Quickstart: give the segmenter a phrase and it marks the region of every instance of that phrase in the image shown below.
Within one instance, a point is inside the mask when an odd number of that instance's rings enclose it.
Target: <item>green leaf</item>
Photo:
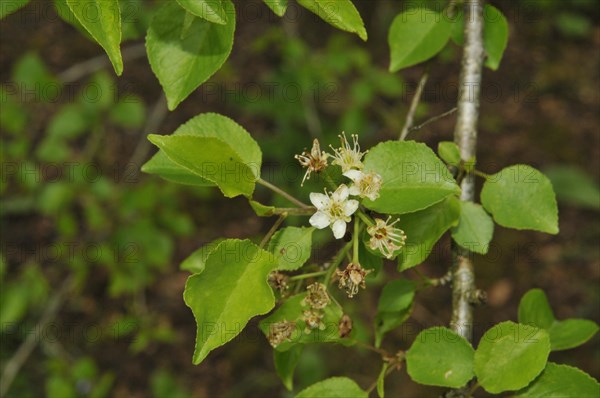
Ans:
[[[377,393],[380,398],[384,398],[385,396],[385,385],[384,385],[386,373],[389,367],[389,363],[385,362],[384,362],[382,366],[382,368],[378,376],[376,387],[377,389]]]
[[[15,324],[21,321],[27,312],[30,306],[29,293],[28,287],[24,286],[20,283],[11,284],[3,283],[3,287],[0,293],[0,321],[4,325]]]
[[[449,195],[460,193],[460,189],[451,175],[446,166],[434,153],[431,149],[424,144],[411,141],[388,141],[379,144],[371,149],[365,158],[365,170],[377,172],[383,180],[379,198],[375,201],[365,200],[364,204],[367,208],[381,213],[396,214],[410,213],[427,208],[441,201]]]
[[[540,289],[531,289],[521,298],[518,309],[518,319],[519,323],[533,326],[544,329],[549,329],[555,321],[555,318],[544,291]]]
[[[410,349],[406,352],[407,371],[412,380],[418,383],[426,385],[456,388],[463,386],[474,377],[473,369],[474,351],[469,342],[448,328],[442,327],[434,327],[422,331],[416,338]]]
[[[452,26],[447,17],[440,13],[427,8],[411,8],[396,16],[389,30],[388,38],[391,54],[390,72],[396,72],[403,68],[414,65],[427,60],[434,56],[443,49],[449,39]]]
[[[460,151],[458,147],[455,142],[449,141],[438,142],[438,153],[439,157],[447,163],[455,166],[459,165],[461,160]]]
[[[293,388],[293,379],[295,368],[299,361],[304,347],[301,345],[297,345],[286,351],[273,350],[274,360],[274,364],[277,375],[278,375],[287,389],[291,391]]]
[[[191,31],[191,28],[193,24],[197,17],[193,14],[186,10],[186,13],[184,18],[183,25],[180,38],[182,41],[188,36]]]
[[[583,344],[593,337],[598,332],[598,325],[594,322],[590,320],[578,319],[556,320],[545,294],[541,289],[530,289],[522,298],[519,305],[518,318],[520,323],[536,326],[547,330],[550,337],[552,351],[564,350],[576,347]]]
[[[189,398],[193,396],[182,385],[181,381],[174,375],[165,369],[159,369],[154,371],[150,377],[150,389],[153,397]]]
[[[592,338],[597,333],[599,328],[597,324],[591,320],[581,319],[567,319],[562,321],[556,321],[548,330],[550,337],[552,351],[556,351],[565,350],[577,347],[583,344]]]
[[[506,391],[518,390],[526,386],[541,373],[545,366],[550,350],[550,340],[547,332],[541,329],[508,321],[494,326],[483,335],[474,357],[474,370],[480,385],[489,393],[497,394]]]
[[[204,269],[208,258],[211,253],[216,250],[219,244],[225,240],[223,239],[217,239],[205,245],[204,245],[195,251],[184,260],[180,265],[180,269],[183,270],[188,271],[194,274],[201,273]]]
[[[253,209],[257,216],[262,217],[266,217],[274,215],[274,212],[276,208],[274,206],[270,206],[264,205],[258,202],[253,200],[249,200],[249,203],[252,209]]]
[[[287,9],[288,4],[288,0],[263,0],[263,1],[277,16],[282,17],[285,13]]]
[[[143,125],[146,118],[146,111],[142,99],[136,96],[128,96],[121,99],[110,109],[109,117],[111,121],[125,128],[142,128]]]
[[[260,148],[256,142],[244,128],[230,119],[222,115],[213,113],[205,113],[191,119],[176,130],[171,136],[187,136],[210,137],[218,138],[226,142],[252,170],[258,180],[262,159],[262,154]],[[157,174],[170,181],[189,185],[214,186],[213,181],[191,173],[187,169],[170,159],[163,151],[160,151],[142,167],[142,171],[151,174]],[[213,174],[218,170],[214,167],[207,167],[206,174]]]
[[[272,255],[247,240],[236,240],[230,239],[223,242],[208,256],[203,273],[189,276],[185,287],[184,298],[186,305],[192,310],[198,327],[193,362],[198,364],[214,349],[225,344],[239,334],[252,317],[266,313],[274,307],[275,301],[273,292],[267,281],[268,276],[275,264]]]
[[[307,294],[302,293],[290,297],[273,313],[259,323],[260,330],[267,336],[269,335],[270,325],[277,322],[287,321],[296,323],[296,328],[290,337],[289,341],[285,341],[278,345],[275,349],[279,351],[286,351],[295,346],[301,344],[324,343],[338,343],[346,345],[353,345],[354,330],[349,335],[343,338],[339,336],[339,323],[343,315],[342,309],[333,303],[324,308],[324,316],[322,321],[326,328],[323,330],[313,330],[309,333],[304,332],[306,325],[303,319],[303,312],[307,307],[302,306],[301,302]]]
[[[92,127],[90,121],[81,105],[76,103],[70,103],[60,108],[57,113],[53,116],[48,125],[46,132],[46,137],[54,139],[72,139],[78,137],[88,129]]]
[[[177,0],[178,4],[192,14],[213,23],[224,25],[227,23],[227,16],[223,4],[223,0]]]
[[[407,238],[405,247],[398,257],[398,269],[401,271],[411,268],[421,263],[430,255],[434,245],[447,230],[458,224],[460,213],[460,202],[456,197],[452,196],[443,201],[428,208],[415,213],[406,214],[402,216],[398,225],[406,234]]]
[[[13,67],[12,74],[13,79],[18,88],[21,93],[27,93],[27,95],[22,95],[19,99],[20,103],[25,102],[28,96],[31,96],[31,92],[35,92],[35,97],[37,101],[56,101],[58,93],[62,91],[62,86],[50,72],[41,57],[34,53],[27,53],[19,58]]]
[[[76,29],[81,34],[85,37],[90,40],[94,40],[87,30],[82,26],[67,4],[67,0],[53,0],[55,10],[59,17],[66,23],[70,25]],[[123,40],[123,37],[120,39]]]
[[[452,26],[450,36],[451,40],[456,44],[460,46],[464,45],[464,13],[462,9],[458,9],[455,14],[452,22]]]
[[[341,30],[357,34],[363,41],[367,41],[368,36],[362,18],[351,0],[337,0],[332,2],[331,0],[298,0],[299,4],[315,14],[323,20],[333,26]]]
[[[298,393],[295,398],[368,398],[368,393],[363,390],[351,379],[343,377],[333,377],[312,385]]]
[[[544,174],[550,179],[559,201],[582,207],[594,209],[600,209],[600,188],[593,178],[578,168],[571,166],[554,166],[544,170]]]
[[[120,49],[121,37],[121,18],[118,0],[67,0],[67,5],[77,19],[82,25],[106,52],[115,70],[116,74],[120,76],[123,70],[123,63]]]
[[[597,398],[600,394],[600,384],[588,374],[577,368],[566,365],[561,365],[550,362],[548,362],[542,374],[537,378],[526,388],[516,393],[516,397],[531,398],[564,398],[568,397],[589,398]]]
[[[73,382],[62,375],[58,374],[57,375],[53,375],[46,379],[45,386],[45,392],[47,396],[62,397],[76,397],[77,393],[76,388]]]
[[[484,8],[484,27],[483,29],[484,49],[487,55],[485,62],[485,66],[489,67],[490,69],[497,70],[507,45],[509,32],[508,23],[505,16],[497,9],[490,5],[486,4]],[[456,13],[452,26],[451,35],[452,40],[458,45],[464,45],[464,12],[461,10]]]
[[[221,190],[226,197],[235,197],[241,195],[250,197],[254,191],[255,179],[252,169],[246,165],[233,149],[220,139],[209,137],[187,136],[163,136],[151,134],[147,138],[154,144],[164,151],[168,158],[191,173],[215,183]]]
[[[452,238],[461,246],[473,252],[481,254],[486,254],[488,250],[490,242],[492,238],[494,229],[494,224],[492,219],[480,205],[472,202],[460,201],[460,215],[458,225],[452,229]]]
[[[496,8],[488,4],[486,4],[484,8],[484,32],[483,34],[484,46],[487,56],[484,65],[493,70],[497,70],[507,45],[509,32],[508,23],[505,16]]]
[[[376,346],[380,347],[383,338],[385,334],[401,325],[410,315],[416,289],[416,285],[412,281],[404,279],[389,281],[384,287],[380,296],[375,321],[375,328]]]
[[[572,11],[560,12],[554,20],[554,22],[562,35],[571,38],[579,39],[588,37],[593,28],[592,20],[589,15],[582,11],[578,12],[573,9]]]
[[[106,110],[115,104],[116,100],[115,99],[117,94],[115,90],[116,86],[112,77],[107,71],[99,71],[90,78],[85,87],[79,94],[77,100],[85,107],[87,112],[95,115]]]
[[[0,128],[4,129],[8,132],[14,135],[20,134],[25,128],[27,124],[29,116],[25,107],[23,101],[19,100],[17,96],[11,93],[9,94],[4,87],[0,87],[0,95],[3,100],[2,107],[2,112],[0,112]]]
[[[503,169],[498,173],[489,177],[484,184],[481,194],[481,201],[486,210],[492,214],[495,221],[501,226],[517,229],[528,229],[555,234],[559,233],[558,220],[558,210],[555,195],[550,181],[539,171],[527,165],[515,165]]]
[[[269,242],[268,248],[274,255],[278,263],[277,268],[279,270],[291,271],[296,270],[303,266],[310,257],[311,253],[313,227],[288,227],[282,229],[275,233]]]
[[[9,1],[3,1],[0,5],[0,19],[4,18],[4,17],[17,11],[27,5],[30,1],[31,0],[13,0]]]
[[[146,38],[146,47],[151,67],[162,86],[167,97],[168,107],[171,111],[200,85],[212,76],[223,64],[229,56],[233,45],[235,25],[235,10],[230,0],[223,0],[224,11],[229,17],[225,25],[215,24],[200,18],[195,19],[187,32],[183,36],[184,20],[187,12],[174,1],[167,1],[156,13],[150,25]]]
[[[171,160],[160,150],[158,153],[142,166],[141,170],[146,173],[151,174],[156,174],[168,181],[179,184],[204,187],[215,187],[214,183],[208,180],[190,172]]]

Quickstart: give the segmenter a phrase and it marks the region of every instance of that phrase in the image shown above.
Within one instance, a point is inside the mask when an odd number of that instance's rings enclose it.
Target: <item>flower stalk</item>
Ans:
[[[278,187],[266,181],[261,178],[259,178],[256,182],[261,185],[262,185],[267,188],[280,195],[301,208],[310,208],[310,206],[302,202],[288,193],[284,191]]]

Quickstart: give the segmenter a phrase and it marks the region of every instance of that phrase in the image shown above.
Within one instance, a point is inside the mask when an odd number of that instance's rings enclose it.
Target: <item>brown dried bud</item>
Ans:
[[[293,333],[296,329],[296,323],[292,321],[283,320],[285,321],[272,323],[269,328],[269,332],[268,337],[269,342],[274,348],[285,341],[289,341]]]
[[[345,289],[349,298],[351,298],[358,293],[359,287],[366,288],[365,277],[373,270],[365,270],[360,264],[356,263],[350,263],[344,271],[336,270],[336,274],[339,278],[339,285],[338,285],[340,289]]]
[[[321,310],[316,310],[313,309],[309,310],[305,310],[303,313],[303,319],[306,323],[306,327],[304,331],[306,334],[310,334],[312,330],[317,329],[321,330],[325,330],[326,326],[322,321],[324,314]]]
[[[308,294],[306,296],[301,302],[302,306],[308,306],[314,309],[322,309],[326,307],[331,301],[328,295],[327,290],[325,285],[321,283],[315,282],[307,287]]]
[[[344,314],[340,320],[338,327],[339,333],[340,338],[345,338],[345,337],[349,336],[352,331],[353,323],[351,319],[348,315]]]
[[[289,277],[286,275],[282,273],[278,272],[273,272],[269,274],[269,283],[274,289],[279,290],[282,294],[288,289],[289,289],[288,283]]]

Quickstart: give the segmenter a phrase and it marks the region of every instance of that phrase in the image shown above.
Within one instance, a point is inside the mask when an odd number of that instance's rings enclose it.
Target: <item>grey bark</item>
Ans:
[[[454,133],[455,142],[459,146],[462,162],[470,162],[475,158],[477,138],[477,127],[479,115],[479,104],[482,68],[484,55],[483,42],[483,9],[482,0],[466,0],[464,4],[465,34],[465,40],[460,79],[457,120]],[[472,340],[473,320],[473,307],[472,303],[475,296],[475,277],[471,253],[467,250],[455,246],[452,272],[453,306],[451,326],[454,331],[468,340]],[[475,196],[474,174],[468,173],[461,182],[461,201],[473,201]]]

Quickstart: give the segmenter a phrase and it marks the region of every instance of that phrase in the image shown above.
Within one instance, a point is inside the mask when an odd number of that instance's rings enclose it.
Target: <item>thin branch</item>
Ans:
[[[315,102],[315,98],[315,93],[302,94],[302,104],[304,109],[303,113],[307,128],[308,131],[313,138],[318,138],[322,136],[322,125]],[[282,22],[283,30],[289,40],[297,40],[299,35],[298,28],[298,23],[288,18],[282,18]],[[320,86],[316,88],[319,90]],[[316,95],[320,95],[317,92]]]
[[[289,281],[295,281],[307,279],[321,276],[326,275],[328,271],[318,271],[316,272],[309,273],[303,274],[301,274],[289,277]]]
[[[364,214],[362,210],[360,210],[356,212],[356,215],[368,226],[372,226],[374,225],[374,221],[369,218],[366,214]]]
[[[307,216],[312,215],[315,213],[316,209],[315,207],[308,207],[306,208],[275,208],[272,212],[273,215],[280,215],[286,213],[289,215],[298,215]]]
[[[271,228],[263,238],[259,245],[260,248],[263,248],[273,235],[278,229],[284,221],[288,215],[285,213],[278,218]]]
[[[455,141],[459,147],[462,161],[467,162],[476,155],[477,129],[479,114],[479,103],[482,69],[484,54],[482,33],[483,29],[483,6],[481,0],[466,0],[464,4],[465,34],[465,43],[461,69],[457,120],[454,133]],[[452,313],[451,326],[454,331],[468,340],[472,341],[473,317],[472,298],[475,291],[475,277],[472,256],[468,250],[454,246],[454,263],[452,269],[453,308]],[[466,174],[461,183],[461,200],[468,201],[473,201],[475,196],[474,174]]]
[[[14,379],[37,345],[42,337],[39,333],[30,333],[15,353],[5,365],[0,382],[0,397],[5,397]],[[45,330],[47,325],[54,319],[72,286],[73,281],[72,278],[68,278],[62,284],[58,291],[49,299],[48,304],[34,330],[39,332]]]
[[[155,102],[150,111],[146,123],[141,131],[141,135],[134,151],[129,160],[128,164],[136,165],[139,168],[147,156],[152,146],[146,137],[147,134],[152,133],[156,133],[168,113],[167,103],[165,95],[161,94],[159,99]]]
[[[406,118],[405,123],[400,135],[399,139],[400,141],[405,140],[413,123],[415,114],[419,103],[421,99],[424,87],[427,82],[429,76],[427,71],[422,76],[419,82],[417,89],[413,98],[408,112]]]
[[[427,120],[421,124],[416,126],[410,127],[408,131],[409,133],[415,131],[419,130],[428,125],[439,120],[448,116],[451,115],[457,111],[457,107],[455,107],[439,115],[433,117]]]
[[[474,393],[480,386],[481,385],[477,382],[475,382],[471,387],[468,392],[468,396],[471,397],[472,397]]]
[[[379,379],[379,374],[377,378],[366,391],[367,393],[371,393],[377,386]],[[396,368],[393,366],[389,366],[386,370],[384,375],[384,379],[386,377],[393,372]]]
[[[380,355],[384,358],[390,357],[390,353],[382,349],[373,346],[369,344],[359,340],[353,340],[353,342],[357,344],[359,346],[366,349],[379,354]]]
[[[488,179],[491,177],[490,175],[483,172],[477,170],[473,170],[472,173],[476,176],[478,176],[487,180]]]
[[[302,208],[310,208],[310,206],[302,202],[278,187],[266,181],[261,178],[257,179],[257,183],[266,187],[269,189],[285,198],[291,202]]]
[[[84,77],[107,67],[111,64],[107,54],[103,54],[72,66],[66,70],[58,74],[58,79],[64,83],[71,83],[79,80]],[[128,61],[143,57],[146,53],[145,44],[138,44],[122,49],[122,57],[123,61]]]
[[[352,246],[352,241],[346,243],[346,245],[342,247],[335,257],[332,263],[328,269],[323,284],[328,286],[334,273],[337,268],[343,261],[345,256],[349,251]]]

